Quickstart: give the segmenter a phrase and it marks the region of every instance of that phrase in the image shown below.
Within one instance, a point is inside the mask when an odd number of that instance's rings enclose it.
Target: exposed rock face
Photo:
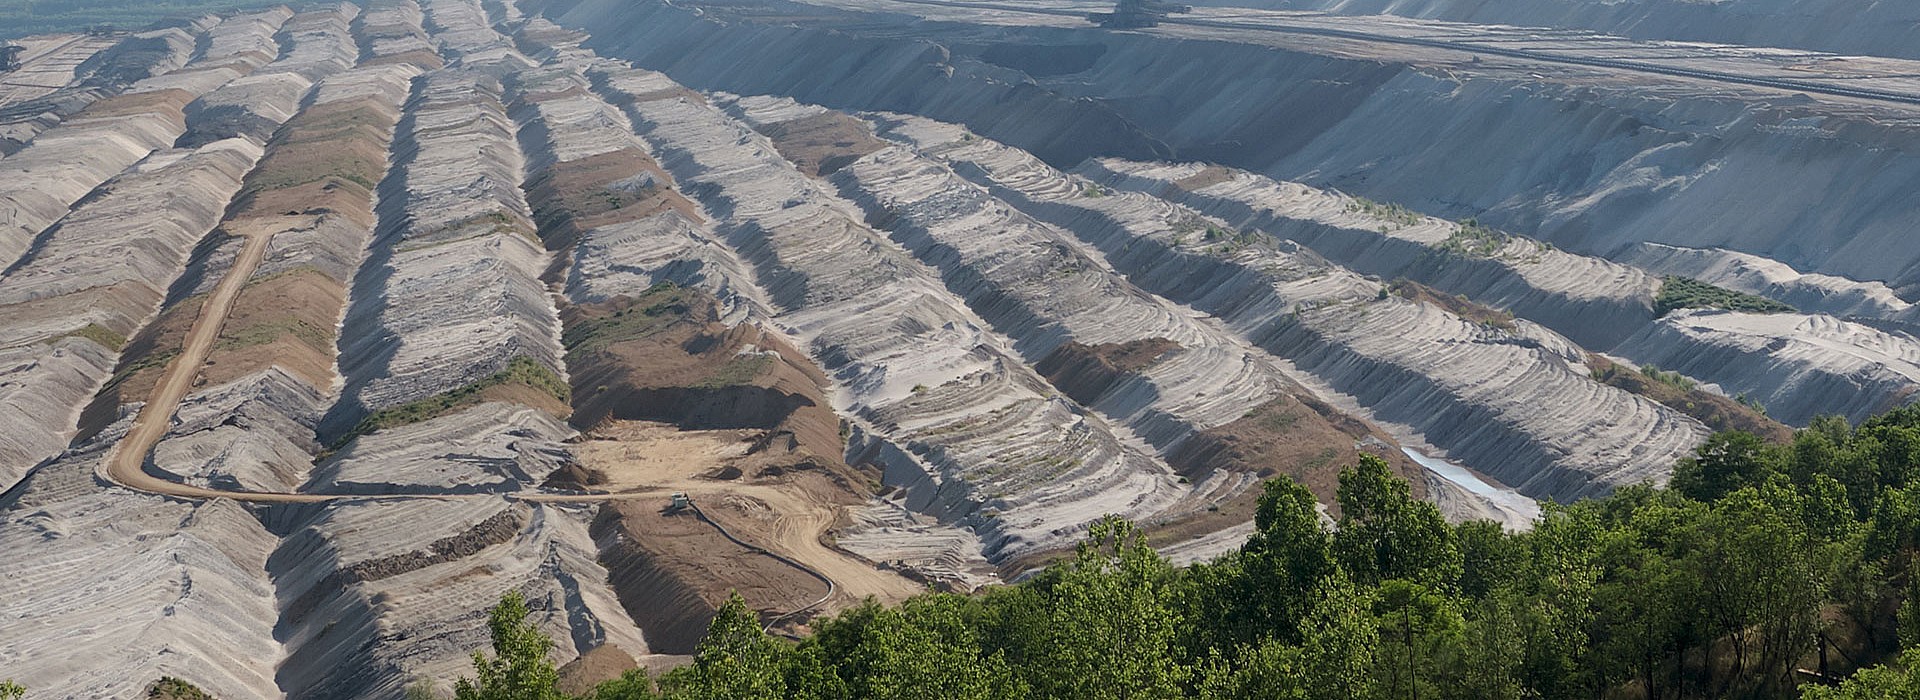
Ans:
[[[1905,4],[1876,3],[1861,5],[1831,0],[1744,0],[1740,2],[1691,2],[1687,0],[1498,0],[1477,2],[1461,0],[1258,0],[1233,4],[1287,9],[1318,10],[1361,15],[1384,13],[1452,21],[1578,28],[1648,39],[1672,39],[1792,47],[1920,59],[1920,10]]]
[[[7,676],[49,697],[137,697],[161,674],[184,677],[218,697],[278,697],[274,674],[282,649],[275,633],[276,602],[265,564],[278,541],[245,508],[230,501],[184,502],[102,486],[93,472],[126,428],[123,422],[42,468],[0,497],[0,546],[6,547],[8,576],[0,577],[1,658],[7,659]]]
[[[1512,312],[1546,326],[1588,347],[1608,349],[1653,319],[1652,299],[1658,290],[1660,278],[1637,269],[1598,258],[1571,254],[1530,240],[1468,229],[1461,225],[1294,183],[1280,182],[1249,173],[1200,164],[1166,164],[1097,159],[1083,164],[1075,173],[1107,186],[1159,195],[1241,228],[1249,228],[1300,243],[1354,271],[1389,279],[1408,278]]]
[[[40,135],[19,152],[0,160],[0,263],[12,265],[31,248],[35,240],[81,198],[119,172],[159,149],[172,145],[185,131],[184,110],[190,102],[275,59],[274,33],[291,12],[283,10],[232,17],[209,31],[204,52],[181,70],[139,81],[114,98],[97,101],[54,128]]]
[[[241,179],[262,153],[260,147],[236,138],[195,149],[160,151],[109,182],[105,192],[81,205],[38,238],[30,254],[0,277],[0,311],[9,319],[0,332],[0,346],[10,362],[0,387],[0,410],[9,413],[19,428],[0,440],[0,483],[11,484],[35,464],[58,453],[74,433],[80,409],[108,378],[127,338],[158,309],[169,288],[182,273],[193,248],[218,223],[226,203],[241,186]]]
[[[1114,267],[1142,287],[1219,316],[1246,339],[1286,360],[1389,423],[1403,425],[1475,469],[1536,498],[1572,499],[1663,476],[1674,461],[1706,435],[1699,422],[1650,401],[1592,381],[1579,346],[1538,325],[1520,321],[1510,330],[1467,321],[1443,309],[1386,294],[1379,282],[1364,279],[1296,246],[1269,247],[1162,200],[1136,193],[1105,193],[1090,182],[1058,172],[1024,152],[967,134],[963,129],[911,117],[881,117],[883,133],[941,159],[1035,217],[1058,225],[1106,254]]]
[[[1920,345],[1910,336],[1879,331],[1828,316],[1789,314],[1759,315],[1709,311],[1675,313],[1625,342],[1618,352],[1635,360],[1719,385],[1726,394],[1746,396],[1766,406],[1769,414],[1788,424],[1803,425],[1817,415],[1836,414],[1857,421],[1911,402],[1920,387]]]
[[[502,370],[516,357],[526,357],[548,368],[559,367],[558,323],[539,278],[547,263],[519,185],[522,165],[512,123],[498,100],[497,84],[485,75],[459,68],[428,73],[418,80],[395,146],[404,156],[383,188],[381,223],[368,261],[357,280],[342,336],[342,373],[346,380],[346,400],[358,409],[337,410],[328,430],[342,433],[370,412],[432,397],[473,383]]]
[[[676,87],[642,71],[605,70],[597,78],[627,111],[661,163],[715,217],[715,231],[750,264],[781,325],[790,330],[836,380],[843,409],[858,419],[849,461],[883,464],[886,482],[904,489],[912,508],[966,521],[984,534],[989,558],[1004,559],[1035,547],[1058,546],[1098,512],[1151,513],[1170,507],[1186,491],[1159,460],[1135,450],[1101,421],[1051,391],[1011,350],[1012,342],[995,333],[942,285],[937,274],[861,223],[851,206],[790,166],[764,138],[712,106],[684,98]]]
[[[1420,211],[1527,232],[1567,250],[1603,256],[1645,241],[1692,247],[1721,247],[1771,258],[1808,272],[1885,282],[1905,295],[1915,287],[1916,254],[1902,244],[1920,205],[1910,196],[1920,163],[1897,124],[1910,118],[1902,107],[1875,106],[1862,113],[1849,105],[1647,78],[1645,74],[1593,76],[1534,65],[1502,66],[1471,63],[1466,56],[1408,59],[1401,48],[1278,35],[1211,42],[1212,29],[1169,27],[1141,33],[1098,33],[1024,25],[1069,23],[1025,14],[974,20],[966,31],[941,23],[911,24],[907,15],[782,5],[806,22],[763,22],[714,7],[585,0],[564,5],[558,20],[569,27],[622,27],[596,33],[591,45],[699,88],[750,94],[782,94],[834,108],[901,111],[970,125],[986,136],[1026,149],[1065,169],[1094,154],[1155,161],[1173,153],[1406,204]],[[986,51],[997,46],[1085,47],[1103,47],[1092,61],[1062,62],[1064,72],[1020,72],[1018,62]],[[1752,58],[1760,74],[1792,74],[1793,59]],[[1901,67],[1878,72],[1890,86],[1904,87]],[[961,10],[900,9],[950,19]],[[830,62],[822,56],[863,55],[863,61]],[[1664,60],[1655,48],[1627,46]]]
[[[22,59],[22,66],[0,90],[0,157],[18,151],[26,142],[94,102],[118,93],[134,82],[179,68],[189,59],[195,43],[194,33],[186,29],[170,28],[133,34],[117,42],[61,36],[46,41],[56,45],[38,53],[31,50]]]
[[[595,547],[578,515],[553,506],[517,504],[491,496],[447,500],[332,505],[287,537],[267,564],[280,588],[282,636],[290,652],[276,679],[289,698],[401,697],[405,686],[419,678],[443,680],[470,672],[470,651],[487,646],[486,609],[507,590],[519,590],[536,611],[531,620],[556,639],[555,657],[568,660],[583,650],[609,643],[636,653],[647,648],[604,583],[608,574],[595,561]]]

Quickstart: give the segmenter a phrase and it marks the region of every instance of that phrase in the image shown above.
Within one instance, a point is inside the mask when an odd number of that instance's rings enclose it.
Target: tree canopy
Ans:
[[[1130,700],[1163,698],[1323,700],[1589,698],[1806,698],[1813,700],[1920,697],[1912,669],[1920,660],[1920,468],[1920,409],[1902,409],[1854,427],[1838,419],[1820,419],[1782,446],[1739,433],[1717,435],[1676,467],[1671,488],[1637,486],[1571,505],[1548,504],[1530,531],[1512,533],[1485,521],[1451,525],[1376,458],[1365,455],[1339,478],[1337,521],[1328,528],[1311,492],[1284,478],[1265,483],[1247,544],[1212,561],[1177,568],[1158,555],[1135,524],[1109,516],[1094,523],[1074,554],[1023,582],[967,596],[929,592],[893,607],[868,602],[812,623],[812,634],[797,642],[775,639],[737,595],[721,606],[691,665],[654,678],[636,670],[595,690],[592,700],[759,698],[911,700],[1007,698]],[[547,645],[525,622],[525,602],[511,594],[493,614],[495,659],[474,656],[479,680],[461,682],[462,698],[555,698]]]

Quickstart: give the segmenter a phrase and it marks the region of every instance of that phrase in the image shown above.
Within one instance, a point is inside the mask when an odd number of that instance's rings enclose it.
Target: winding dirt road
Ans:
[[[189,393],[213,349],[239,295],[267,255],[274,233],[289,227],[271,226],[236,233],[245,240],[230,269],[207,297],[187,335],[181,352],[170,362],[130,428],[104,463],[104,476],[113,483],[132,490],[165,496],[196,499],[222,498],[255,503],[310,503],[346,500],[441,499],[466,497],[435,493],[396,493],[376,495],[319,494],[212,489],[170,481],[146,470],[146,461],[157,443],[166,435],[180,404]],[[661,499],[666,488],[681,488],[714,496],[728,490],[762,501],[777,512],[770,529],[772,538],[765,546],[799,563],[810,573],[830,582],[829,596],[810,605],[788,612],[789,616],[813,609],[835,597],[857,602],[870,594],[893,600],[920,592],[917,585],[896,574],[879,570],[852,556],[825,546],[820,539],[838,516],[838,506],[807,494],[796,494],[766,486],[737,485],[732,489],[716,489],[711,482],[671,479],[616,493],[580,494],[533,492],[496,494],[510,499],[546,503],[590,503],[636,499]]]

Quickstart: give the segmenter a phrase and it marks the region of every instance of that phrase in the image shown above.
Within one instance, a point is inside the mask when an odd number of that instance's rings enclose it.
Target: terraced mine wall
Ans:
[[[1474,222],[1455,223],[1422,216],[1405,209],[1216,166],[1094,159],[1076,169],[1099,186],[1152,193],[1221,217],[1227,223],[1306,245],[1337,262],[1386,279],[1411,279],[1488,308],[1483,323],[1512,326],[1513,316],[1543,324],[1580,342],[1588,351],[1610,353],[1649,366],[1685,365],[1685,375],[1713,384],[1723,396],[1741,397],[1798,426],[1820,415],[1840,415],[1856,421],[1907,402],[1920,388],[1913,358],[1920,355],[1920,343],[1901,331],[1908,307],[1884,289],[1837,278],[1799,274],[1779,263],[1737,254],[1642,244],[1633,257],[1656,270],[1728,282],[1738,288],[1813,301],[1815,307],[1885,314],[1877,317],[1796,314],[1705,313],[1656,315],[1659,295],[1671,279],[1601,258],[1564,252],[1545,243],[1489,229]]]
[[[940,159],[1017,208],[1061,228],[1109,256],[1116,269],[1147,289],[1220,317],[1247,339],[1350,397],[1386,421],[1409,426],[1462,461],[1535,498],[1571,499],[1656,477],[1705,434],[1696,422],[1663,406],[1592,382],[1577,345],[1529,322],[1500,328],[1460,318],[1444,308],[1391,296],[1376,283],[1330,265],[1311,252],[1231,229],[1194,211],[1147,195],[1113,191],[1057,171],[1026,153],[923,119],[882,117],[881,133]],[[1551,409],[1547,394],[1582,397],[1581,408]]]
[[[1642,242],[1729,249],[1775,259],[1803,271],[1886,282],[1908,296],[1920,281],[1917,255],[1894,255],[1920,207],[1910,195],[1920,171],[1912,143],[1889,124],[1808,103],[1719,100],[1707,90],[1653,97],[1453,65],[1447,72],[1251,45],[1088,30],[997,27],[971,30],[937,23],[869,32],[824,29],[841,21],[759,22],[710,7],[704,15],[663,3],[584,0],[541,4],[564,25],[596,29],[591,47],[669,74],[695,88],[782,95],[833,108],[900,111],[966,124],[984,136],[1029,150],[1058,167],[1069,168],[1091,155],[1207,160],[1408,205],[1423,212],[1520,231],[1570,251],[1608,255]],[[1048,57],[1027,66],[990,49],[1015,45]],[[826,10],[778,4],[783,16],[821,16]],[[866,57],[858,62],[827,59],[851,54]]]
[[[313,83],[292,114],[272,97],[232,99],[252,116],[170,100],[176,134],[221,138],[198,148],[160,148],[58,221],[0,281],[8,313],[39,320],[13,328],[23,352],[42,354],[24,370],[31,394],[0,396],[8,411],[35,414],[57,434],[61,408],[23,400],[72,399],[105,380],[83,437],[64,452],[50,442],[23,446],[31,459],[57,451],[0,495],[0,537],[9,551],[7,635],[0,635],[11,676],[53,696],[135,696],[160,675],[182,676],[219,697],[398,697],[419,676],[446,680],[469,670],[468,652],[485,645],[485,610],[508,588],[523,592],[565,658],[596,648],[642,655],[649,649],[610,588],[583,507],[517,502],[472,492],[526,489],[571,464],[562,385],[557,330],[543,291],[530,293],[532,339],[556,365],[530,368],[520,352],[492,358],[509,375],[489,388],[381,424],[336,445],[321,441],[324,415],[365,408],[340,400],[367,359],[338,346],[338,329],[354,304],[387,304],[356,285],[368,267],[400,277],[432,267],[381,251],[412,230],[387,218],[397,211],[435,226],[431,207],[386,199],[432,183],[404,166],[422,162],[410,149],[447,149],[411,130],[433,107],[408,99],[442,61],[418,50],[428,37],[411,2],[381,2],[355,21],[350,8],[327,8],[282,19],[278,58],[246,73]],[[149,496],[106,483],[97,474],[156,384],[183,376],[194,384],[145,466],[149,474],[212,488],[437,494],[444,499],[261,506]],[[508,122],[495,120],[498,187],[431,199],[443,209],[495,211],[519,201],[520,159]],[[495,96],[484,73],[474,80],[439,74],[448,112]],[[209,314],[226,314],[202,366],[183,365],[188,330]],[[471,381],[454,366],[417,369],[408,385],[428,390]],[[170,79],[220,95],[213,68]],[[209,39],[202,46],[252,56],[260,42]],[[231,315],[207,302],[241,274]],[[545,252],[528,241],[533,272],[544,267]],[[96,585],[104,568],[123,573],[111,586]],[[396,315],[424,312],[394,296]],[[462,240],[450,233],[435,241],[454,251]],[[107,651],[76,657],[72,643]]]
[[[1682,0],[1242,0],[1225,4],[1295,10],[1316,10],[1359,15],[1384,14],[1464,22],[1584,29],[1645,39],[1667,39],[1799,48],[1920,59],[1920,8],[1905,4],[1880,2],[1862,5],[1841,0],[1769,0],[1734,2],[1691,2]]]

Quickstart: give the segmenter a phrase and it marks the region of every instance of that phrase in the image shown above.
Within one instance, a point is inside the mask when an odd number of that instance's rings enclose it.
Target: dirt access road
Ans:
[[[723,503],[733,499],[746,499],[765,505],[765,517],[736,523],[731,508],[702,508],[703,513],[719,512],[718,518],[760,546],[792,559],[835,584],[829,598],[787,614],[796,614],[828,602],[856,602],[871,594],[885,600],[899,600],[921,591],[920,586],[894,573],[877,570],[864,561],[826,546],[819,538],[838,520],[841,506],[812,492],[771,485],[722,482],[696,479],[694,473],[628,472],[619,493],[573,494],[528,492],[502,495],[510,499],[551,503],[590,503],[638,499],[661,499],[665,490],[678,490]],[[430,493],[367,495],[349,495],[217,490],[174,482],[148,472],[144,464],[158,442],[165,436],[182,400],[186,397],[215,345],[238,296],[266,256],[274,234],[290,227],[276,224],[233,233],[245,241],[229,270],[206,298],[185,339],[181,353],[171,361],[129,429],[105,462],[105,477],[116,484],[137,491],[166,496],[199,499],[223,498],[253,503],[309,503],[341,500],[440,499],[464,497]]]
[[[894,572],[878,570],[864,560],[824,544],[820,537],[836,524],[844,506],[833,499],[836,489],[823,476],[807,473],[790,473],[771,479],[755,479],[745,474],[733,479],[713,479],[707,474],[744,455],[751,431],[682,431],[666,424],[618,421],[591,434],[590,439],[576,446],[575,453],[585,466],[603,473],[609,481],[601,487],[623,493],[683,492],[689,495],[702,513],[745,541],[807,565],[833,582],[836,589],[823,603],[854,604],[870,595],[884,601],[896,601],[924,591],[924,587]]]

